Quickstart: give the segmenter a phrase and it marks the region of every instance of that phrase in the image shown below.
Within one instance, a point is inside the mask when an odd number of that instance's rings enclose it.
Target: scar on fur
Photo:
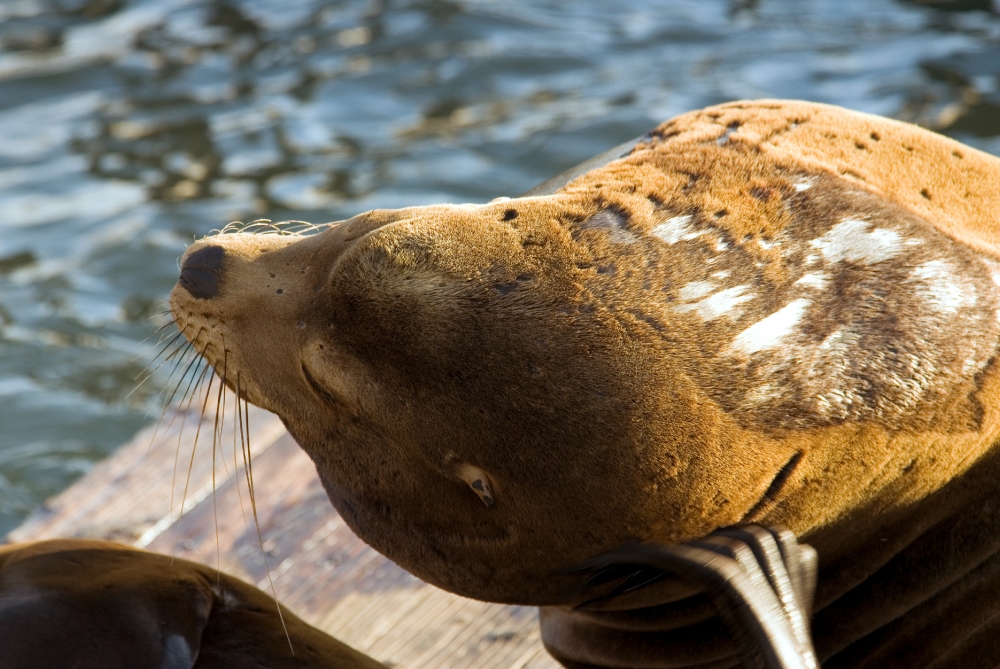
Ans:
[[[467,483],[470,487],[484,503],[487,507],[491,507],[494,503],[495,499],[487,474],[479,468],[467,463],[463,463],[457,467],[457,473],[460,478]]]

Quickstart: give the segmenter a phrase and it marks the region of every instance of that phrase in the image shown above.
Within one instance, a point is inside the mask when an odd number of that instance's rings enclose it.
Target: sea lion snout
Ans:
[[[209,299],[215,297],[218,293],[222,270],[222,262],[225,252],[221,246],[211,245],[200,248],[186,257],[182,265],[179,282],[193,297],[201,299]]]

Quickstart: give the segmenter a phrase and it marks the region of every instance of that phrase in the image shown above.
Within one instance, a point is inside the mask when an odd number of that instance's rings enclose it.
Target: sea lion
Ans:
[[[265,666],[277,669],[386,669],[381,664],[305,623],[284,608],[280,618],[272,597],[237,579],[206,566],[105,541],[61,539],[0,547],[0,669],[144,669],[248,669]]]
[[[817,548],[821,561],[814,634],[820,659],[830,666],[866,666],[912,656],[949,662],[980,652],[1000,622],[993,603],[970,603],[993,572],[975,572],[1000,546],[994,527],[1000,392],[994,358],[1000,334],[1000,160],[911,125],[819,104],[756,100],[712,107],[665,122],[616,158],[544,193],[479,205],[445,205],[367,212],[310,236],[230,234],[206,238],[187,250],[170,305],[181,331],[241,396],[278,414],[314,462],[333,504],[362,538],[415,574],[444,588],[482,599],[570,608],[588,600],[570,566],[635,539],[673,546],[743,522],[785,526]],[[564,661],[603,666],[689,666],[714,653],[714,666],[731,666],[717,652],[720,635],[705,633],[705,611],[642,636],[664,660],[629,660],[626,643],[617,657],[601,657],[600,634],[577,634],[578,649],[545,639]],[[697,607],[696,595],[656,583],[625,609]],[[957,633],[951,608],[964,606],[977,627]],[[567,608],[543,609],[543,633],[571,613]],[[608,617],[593,616],[581,628],[612,630]],[[680,658],[669,655],[678,642],[703,649]]]

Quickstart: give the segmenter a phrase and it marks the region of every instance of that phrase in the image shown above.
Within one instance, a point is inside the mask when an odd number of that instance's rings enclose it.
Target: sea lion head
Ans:
[[[333,504],[361,538],[415,574],[443,588],[481,599],[530,604],[571,604],[579,594],[568,567],[633,539],[684,543],[740,521],[785,525],[833,561],[869,539],[981,457],[1000,435],[993,362],[1000,333],[1000,265],[989,241],[968,224],[994,205],[988,192],[967,212],[965,200],[938,195],[949,156],[977,157],[959,145],[910,126],[819,105],[767,101],[710,108],[663,124],[626,154],[548,193],[475,205],[446,205],[368,212],[305,236],[226,234],[200,240],[186,252],[170,306],[183,333],[242,397],[279,415],[313,460]],[[851,148],[877,146],[876,158],[851,159],[831,137]],[[982,158],[982,175],[1000,173],[995,160]],[[897,168],[905,153],[910,171]]]
[[[181,329],[222,376],[248,400],[277,414],[313,460],[333,504],[363,539],[417,575],[453,591],[483,599],[537,603],[566,600],[568,580],[552,576],[562,568],[633,538],[689,539],[740,519],[764,490],[738,467],[697,467],[718,443],[719,417],[700,409],[671,365],[650,365],[650,352],[632,338],[582,277],[620,271],[580,255],[570,220],[594,220],[593,203],[557,196],[481,205],[447,205],[366,213],[309,236],[229,234],[198,241],[183,257],[181,279],[171,294],[171,307]],[[746,455],[756,469],[777,471],[789,457],[784,448]]]

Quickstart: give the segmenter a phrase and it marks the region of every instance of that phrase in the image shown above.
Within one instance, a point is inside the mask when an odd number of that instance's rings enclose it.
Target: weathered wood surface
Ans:
[[[268,572],[279,599],[302,618],[392,667],[421,668],[555,669],[558,665],[541,648],[535,608],[488,604],[455,596],[418,580],[367,546],[352,533],[328,502],[311,462],[272,414],[250,408],[253,480],[262,547],[252,514],[245,473],[231,414],[225,417],[213,468],[212,437],[215,416],[200,418],[198,410],[180,411],[164,420],[158,430],[146,430],[63,493],[49,501],[7,537],[10,542],[59,537],[81,537],[109,539],[209,564],[270,591]],[[193,458],[198,421],[202,424]],[[180,505],[187,487],[183,513]]]

